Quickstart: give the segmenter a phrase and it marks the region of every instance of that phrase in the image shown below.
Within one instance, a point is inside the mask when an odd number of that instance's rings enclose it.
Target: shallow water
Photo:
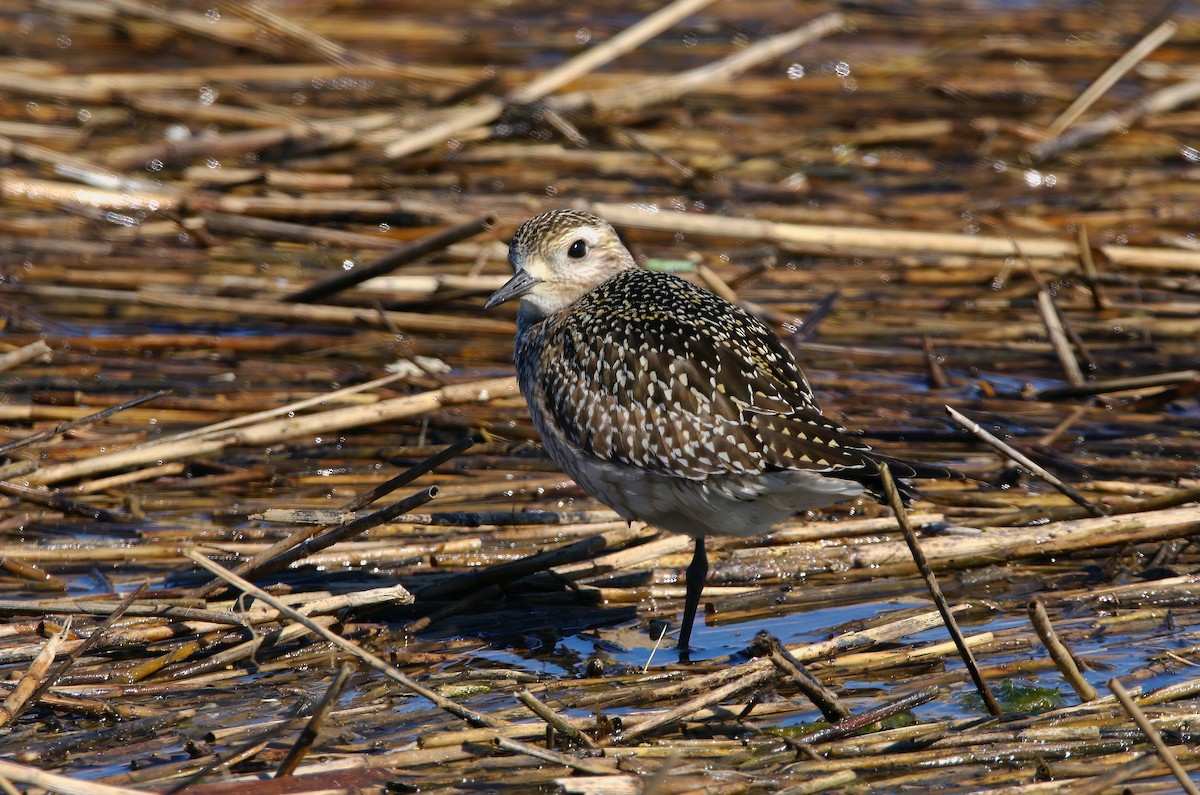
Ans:
[[[1029,163],[1028,147],[1077,94],[1145,30],[1144,8],[1122,3],[913,3],[848,6],[853,28],[771,60],[740,77],[649,108],[582,120],[585,145],[535,117],[515,117],[400,160],[382,154],[388,141],[480,93],[499,96],[642,17],[646,4],[599,9],[538,2],[289,6],[300,22],[351,47],[343,75],[306,49],[231,46],[146,20],[92,20],[76,6],[0,9],[8,44],[0,108],[6,141],[0,231],[0,352],[45,339],[54,357],[0,373],[0,443],[161,387],[174,394],[27,449],[14,458],[48,469],[368,381],[397,359],[435,358],[443,365],[351,400],[314,406],[313,413],[510,373],[511,314],[483,315],[484,281],[505,275],[504,239],[528,214],[558,206],[599,201],[811,226],[1070,242],[1082,223],[1098,253],[1109,305],[1101,310],[1073,257],[1031,258],[1081,345],[1073,347],[1089,382],[1196,368],[1200,285],[1193,269],[1161,264],[1147,251],[1194,252],[1194,121],[1187,106],[1158,114],[1045,163]],[[1020,258],[946,254],[920,246],[879,251],[868,231],[856,245],[790,244],[629,226],[623,229],[642,261],[697,279],[696,264],[709,266],[793,342],[827,411],[886,452],[956,465],[973,478],[962,488],[934,486],[918,510],[945,513],[950,526],[1029,508],[1044,527],[1067,502],[988,451],[945,418],[951,403],[1100,502],[1150,498],[1200,482],[1200,407],[1194,382],[1051,401],[1035,394],[1068,383],[1035,305],[1039,285]],[[386,422],[318,430],[189,455],[148,479],[95,485],[94,479],[139,470],[129,466],[54,483],[54,494],[122,514],[106,523],[9,496],[0,506],[0,562],[32,562],[49,576],[0,569],[4,599],[122,596],[146,580],[167,600],[200,583],[179,550],[194,547],[233,566],[298,527],[255,518],[266,509],[336,509],[440,447],[469,434],[476,448],[386,499],[436,483],[443,492],[421,511],[598,510],[539,453],[524,406],[510,401],[469,402]],[[811,567],[782,573],[731,544],[714,553],[717,586],[803,590],[804,600],[732,615],[740,603],[714,589],[717,612],[693,633],[693,664],[678,666],[669,636],[651,657],[651,632],[678,622],[678,599],[635,595],[677,585],[687,554],[671,553],[571,587],[509,582],[486,606],[443,619],[411,639],[401,628],[443,603],[389,606],[347,617],[346,633],[472,708],[523,722],[513,694],[527,685],[572,716],[640,715],[679,703],[654,701],[649,683],[737,666],[760,630],[798,646],[931,606],[912,574],[855,568],[838,550],[887,542],[892,526],[794,548]],[[952,603],[972,602],[965,634],[996,633],[976,653],[993,683],[1048,690],[1078,703],[1035,639],[1025,609],[1031,595],[1077,594],[1050,614],[1102,695],[1112,675],[1148,690],[1195,680],[1198,610],[1188,583],[1166,596],[1132,593],[1120,604],[1087,601],[1088,590],[1200,572],[1193,528],[1148,539],[1117,537],[1104,546],[941,568]],[[334,656],[310,639],[291,641],[205,675],[184,675],[185,667],[244,641],[203,632],[205,647],[132,685],[118,677],[175,651],[189,638],[120,643],[77,662],[60,688],[78,696],[169,711],[197,707],[196,718],[31,761],[91,779],[180,764],[124,785],[160,787],[177,783],[189,759],[233,750],[254,731],[205,740],[207,732],[284,718],[324,690],[336,667]],[[428,525],[412,520],[336,545],[319,567],[302,563],[260,581],[285,593],[346,592],[401,583],[416,589],[454,574],[488,569],[595,533],[593,526]],[[341,296],[348,305],[448,318],[447,329],[410,328],[403,316],[332,321],[225,310],[232,299],[269,303],[334,272],[377,260],[381,251],[313,240],[325,231],[376,235],[396,246],[484,212],[500,217],[496,229],[408,266],[396,277],[458,277],[456,286],[429,292],[415,280],[386,291],[366,288]],[[710,62],[813,18],[804,3],[722,2],[563,90],[612,91]],[[356,673],[317,752],[324,759],[363,761],[463,725],[370,672]],[[930,661],[843,670],[813,662],[857,713],[937,682],[947,691],[912,711],[922,721],[980,717],[954,652]],[[1181,31],[1101,98],[1084,123],[1193,77],[1197,5],[1173,6]],[[0,744],[2,754],[85,737],[118,721],[38,706]],[[0,670],[18,677],[61,617],[6,614]],[[720,729],[744,741],[762,730],[812,723],[819,715],[781,681],[759,696],[777,712]],[[382,110],[399,113],[389,125],[330,146],[299,133],[329,119],[349,124]],[[127,208],[117,213],[79,190],[95,183],[71,158],[120,172]],[[434,82],[356,69],[360,53],[448,69]],[[311,237],[210,228],[214,208],[243,221],[291,222]],[[479,769],[436,772],[413,764],[436,787],[495,786]],[[808,518],[824,530],[884,513],[866,502]],[[222,136],[286,126],[289,140],[254,148]],[[946,642],[940,626],[869,651],[907,650]],[[643,701],[593,710],[585,700],[636,685]],[[177,190],[186,202],[170,213],[153,210],[143,193]],[[235,772],[268,770],[283,739]],[[154,303],[153,294],[204,299],[193,309]],[[611,605],[589,603],[595,585],[620,593]],[[119,88],[85,96],[70,94],[102,79]],[[825,320],[801,324],[836,291]],[[271,71],[294,60],[317,76]],[[1196,712],[1192,696],[1165,709]]]

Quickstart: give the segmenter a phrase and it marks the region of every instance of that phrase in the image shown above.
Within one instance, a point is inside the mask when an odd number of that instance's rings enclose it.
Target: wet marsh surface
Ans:
[[[19,788],[65,789],[32,776],[38,769],[128,789],[217,791],[626,792],[900,792],[1178,791],[1178,784],[1107,683],[1124,682],[1183,768],[1197,772],[1200,624],[1200,222],[1196,52],[1200,9],[1179,3],[1165,22],[1124,3],[831,5],[738,0],[708,4],[621,56],[538,93],[521,88],[638,22],[657,6],[630,2],[595,10],[541,3],[294,3],[234,10],[129,3],[0,3],[0,564],[1,774]],[[927,483],[909,515],[1004,715],[988,717],[887,509],[865,500],[798,517],[759,539],[710,539],[711,574],[691,665],[677,665],[667,630],[676,629],[690,540],[622,522],[558,472],[542,451],[511,379],[512,308],[483,313],[485,297],[508,277],[504,243],[525,217],[559,206],[585,207],[615,222],[645,266],[670,270],[732,296],[768,321],[797,352],[827,412],[889,454],[956,466],[968,480]],[[232,568],[275,558],[247,578],[452,704],[435,701],[200,569],[190,553]],[[483,227],[365,284],[309,304],[288,297],[431,234],[478,220]],[[757,632],[774,635],[865,724],[817,736],[822,713],[754,647]],[[988,447],[946,414],[948,404],[1027,455],[1100,509],[1090,512]],[[1085,704],[1030,624],[1035,598],[1098,694]],[[1073,121],[1061,116],[1094,79],[1146,37],[1155,42]],[[348,523],[411,496],[409,508],[325,546],[283,547]],[[362,505],[363,494],[465,438],[474,443]],[[583,733],[553,730],[522,700],[525,690]],[[733,55],[727,71],[687,75]],[[295,750],[314,714],[312,747]]]

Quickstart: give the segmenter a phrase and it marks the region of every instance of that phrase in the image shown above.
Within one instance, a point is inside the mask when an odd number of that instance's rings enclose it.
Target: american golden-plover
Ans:
[[[704,538],[711,534],[748,536],[765,533],[778,522],[798,512],[881,491],[879,461],[886,461],[897,478],[951,476],[945,468],[899,462],[878,454],[821,413],[809,383],[791,352],[765,324],[736,306],[673,275],[640,269],[609,223],[588,213],[560,210],[537,215],[519,227],[508,248],[514,276],[486,302],[487,309],[520,298],[515,353],[518,380],[536,428],[551,458],[586,491],[627,520],[638,520],[695,538],[693,559],[686,572],[686,600],[677,648],[684,659],[708,569]]]

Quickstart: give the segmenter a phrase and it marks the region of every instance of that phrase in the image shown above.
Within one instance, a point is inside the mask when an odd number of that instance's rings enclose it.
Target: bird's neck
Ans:
[[[518,331],[522,333],[537,326],[546,319],[547,315],[543,309],[525,300],[522,300],[520,306],[517,316],[517,321]]]

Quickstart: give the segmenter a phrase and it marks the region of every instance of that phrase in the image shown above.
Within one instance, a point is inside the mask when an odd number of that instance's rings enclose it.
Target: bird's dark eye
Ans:
[[[570,246],[567,253],[570,258],[575,259],[582,259],[587,253],[588,248],[585,239],[576,239]]]

